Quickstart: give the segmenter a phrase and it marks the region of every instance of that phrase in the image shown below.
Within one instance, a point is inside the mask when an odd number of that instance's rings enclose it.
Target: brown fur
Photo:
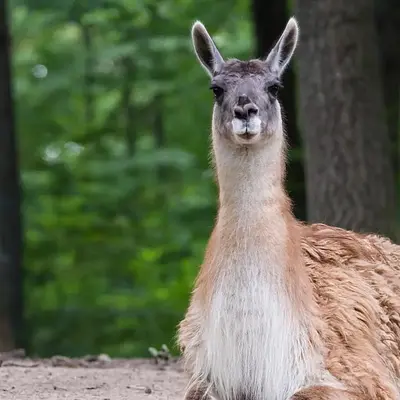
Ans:
[[[319,334],[326,348],[326,365],[333,375],[337,377],[362,398],[377,399],[395,399],[395,385],[400,376],[400,247],[383,238],[373,235],[364,235],[320,224],[303,227],[302,247],[305,259],[305,266],[312,285],[315,301],[319,308],[322,325]]]
[[[306,400],[310,399],[329,400],[344,400],[342,399],[351,400],[361,400],[364,398],[352,392],[338,389],[334,389],[326,386],[314,386],[309,388],[304,389],[295,394],[292,398],[292,400]]]

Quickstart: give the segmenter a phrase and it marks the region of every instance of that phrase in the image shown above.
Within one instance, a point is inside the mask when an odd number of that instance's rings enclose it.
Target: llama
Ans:
[[[289,198],[284,188],[286,144],[278,95],[282,75],[291,59],[297,44],[299,28],[295,18],[290,18],[281,36],[266,58],[247,61],[232,59],[225,61],[202,23],[196,22],[192,28],[192,39],[197,58],[210,77],[214,100],[212,123],[212,151],[219,191],[219,207],[216,221],[184,320],[179,325],[178,340],[190,378],[185,400],[215,399],[220,400],[260,400],[309,399],[329,400],[400,399],[400,246],[376,235],[360,234],[322,224],[305,225],[294,218]]]

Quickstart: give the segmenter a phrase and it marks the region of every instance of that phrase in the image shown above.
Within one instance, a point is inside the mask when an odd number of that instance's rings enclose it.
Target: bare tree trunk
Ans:
[[[0,6],[0,130],[0,252],[0,351],[8,351],[21,344],[19,339],[22,332],[22,272],[21,268],[22,248],[20,212],[20,191],[15,133],[11,89],[10,54],[10,39],[7,21],[7,14],[4,0]]]
[[[382,76],[388,128],[394,156],[393,158],[395,171],[399,173],[400,169],[400,53],[398,49],[398,43],[400,36],[400,2],[397,0],[375,0],[375,17],[378,34]]]
[[[400,3],[396,0],[375,0],[375,18],[378,34],[379,51],[382,68],[382,75],[386,104],[388,111],[388,120],[389,130],[391,138],[396,138],[399,128],[399,96],[400,74],[400,53],[398,49],[398,43],[400,36]]]
[[[377,34],[375,30],[373,0],[296,0],[296,10],[301,32],[298,56],[300,99],[299,112],[305,142],[308,219],[359,231],[374,231],[392,236],[394,232],[395,198],[393,168],[390,153],[390,141],[385,119],[383,93],[378,55]]]

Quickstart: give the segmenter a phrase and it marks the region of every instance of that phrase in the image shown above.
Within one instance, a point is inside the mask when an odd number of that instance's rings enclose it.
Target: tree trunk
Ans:
[[[342,0],[296,0],[297,17],[300,25],[300,45],[297,53],[300,95],[299,115],[305,143],[307,200],[308,219],[358,231],[375,232],[393,236],[395,209],[394,173],[390,153],[390,141],[385,119],[383,93],[378,55],[377,34],[375,30],[373,0],[354,0],[350,2]]]
[[[252,0],[251,8],[253,21],[256,45],[255,53],[257,57],[261,58],[266,56],[279,38],[288,20],[291,15],[287,5],[287,1],[279,0]],[[299,149],[301,146],[301,139],[296,118],[296,90],[295,73],[293,64],[289,64],[288,69],[284,72],[283,82],[284,88],[280,93],[279,99],[283,109],[285,128],[287,135],[290,149]],[[294,182],[303,181],[304,177],[303,159],[294,157],[289,158],[288,180],[294,187]],[[301,219],[305,219],[305,195],[303,187],[298,185],[296,190],[292,190],[291,195],[294,197],[295,211],[296,216]]]
[[[0,352],[11,350],[17,346],[21,345],[20,336],[23,332],[22,327],[22,280],[21,261],[22,245],[20,221],[20,190],[17,158],[17,154],[13,115],[13,110],[11,90],[10,53],[10,42],[5,1],[0,4],[0,125],[1,129],[0,136]]]
[[[400,171],[400,112],[400,53],[398,50],[398,41],[400,37],[400,2],[397,0],[375,0],[375,17],[378,34],[378,39],[385,101],[386,105],[386,112],[388,128],[393,150],[395,171]]]

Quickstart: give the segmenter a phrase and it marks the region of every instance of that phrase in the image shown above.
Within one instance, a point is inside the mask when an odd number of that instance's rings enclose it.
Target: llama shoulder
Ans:
[[[392,243],[389,239],[373,234],[362,234],[336,227],[329,226],[324,224],[314,224],[310,225],[303,225],[301,230],[302,242],[302,249],[307,262],[312,268],[312,264],[319,265],[323,268],[327,264],[333,264],[340,267],[344,273],[352,269],[358,270],[360,274],[367,269],[373,269],[378,275],[386,276],[389,280],[392,275],[395,276],[400,272],[400,245]]]

